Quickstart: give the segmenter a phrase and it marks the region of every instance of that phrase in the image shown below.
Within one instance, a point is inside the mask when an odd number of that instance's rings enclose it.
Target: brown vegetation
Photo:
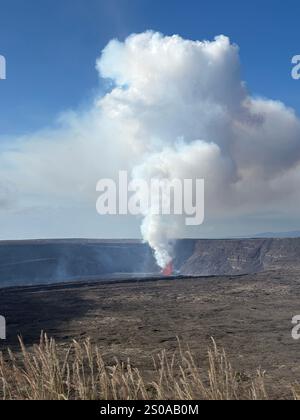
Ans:
[[[48,339],[47,335],[42,335],[39,345],[34,346],[32,350],[28,351],[20,339],[21,353],[14,354],[9,349],[6,354],[1,353],[0,364],[0,375],[1,385],[0,394],[2,399],[43,400],[69,400],[73,399],[86,400],[160,400],[164,399],[181,400],[238,400],[242,399],[255,400],[268,399],[263,372],[259,371],[250,378],[234,371],[224,351],[220,351],[214,341],[208,352],[208,361],[206,369],[201,369],[197,364],[196,359],[189,349],[184,350],[179,342],[177,353],[171,355],[164,351],[159,354],[153,361],[155,367],[150,378],[146,378],[135,368],[129,360],[127,364],[117,361],[112,365],[106,364],[98,348],[92,345],[89,339],[80,344],[74,340],[67,350],[61,351],[53,339]],[[300,397],[296,386],[293,392],[295,398]]]

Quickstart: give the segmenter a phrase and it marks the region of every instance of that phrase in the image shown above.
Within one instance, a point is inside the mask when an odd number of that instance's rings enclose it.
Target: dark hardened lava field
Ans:
[[[187,344],[204,364],[207,348],[210,343],[210,337],[214,337],[219,345],[225,348],[235,368],[246,375],[260,367],[267,371],[267,384],[271,386],[271,397],[284,397],[281,390],[286,388],[286,395],[290,395],[288,387],[293,382],[300,379],[300,342],[292,340],[291,333],[292,326],[291,321],[294,315],[300,314],[300,270],[283,269],[235,277],[195,278],[103,284],[99,283],[57,285],[53,287],[42,287],[6,289],[1,290],[0,303],[1,313],[7,317],[8,338],[7,342],[1,342],[1,347],[9,345],[15,348],[17,334],[23,335],[26,344],[30,345],[38,341],[41,329],[56,338],[60,346],[65,347],[74,339],[80,340],[88,336],[100,346],[107,358],[112,359],[115,355],[125,362],[129,356],[135,365],[147,373],[152,369],[151,356],[163,349],[172,350],[177,349],[177,336],[183,344]]]

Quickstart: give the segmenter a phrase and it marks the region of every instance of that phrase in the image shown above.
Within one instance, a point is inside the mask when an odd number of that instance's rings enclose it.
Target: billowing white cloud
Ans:
[[[66,113],[61,119],[59,128],[46,130],[13,141],[12,147],[1,151],[0,162],[0,179],[9,179],[11,190],[19,190],[19,203],[13,202],[21,208],[29,205],[64,206],[84,205],[95,207],[95,184],[100,177],[116,177],[117,171],[126,169],[145,177],[165,175],[170,178],[206,178],[206,215],[220,219],[234,215],[239,217],[250,212],[260,212],[274,210],[288,212],[289,203],[299,199],[298,190],[300,150],[300,121],[295,112],[280,102],[250,96],[240,74],[239,48],[223,35],[210,42],[184,40],[179,36],[166,37],[158,33],[147,32],[130,36],[123,42],[112,40],[102,53],[96,64],[99,75],[112,81],[111,91],[102,97],[96,98],[94,104],[84,113]],[[174,233],[173,226],[158,218],[152,220],[147,217],[142,226],[144,236],[156,249]],[[10,200],[10,193],[0,185],[0,204]],[[176,235],[189,236],[189,232],[182,226],[176,226]]]

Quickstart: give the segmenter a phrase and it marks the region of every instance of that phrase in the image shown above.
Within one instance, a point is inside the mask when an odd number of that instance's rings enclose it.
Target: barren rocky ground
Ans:
[[[214,337],[219,345],[225,348],[235,368],[246,376],[260,367],[267,371],[267,382],[271,389],[271,397],[281,398],[289,394],[289,385],[300,378],[300,343],[291,338],[292,317],[300,313],[300,270],[273,271],[236,277],[222,277],[151,281],[147,282],[74,284],[27,288],[3,289],[0,296],[0,313],[7,318],[8,340],[0,343],[2,349],[8,345],[15,347],[17,334],[23,335],[26,344],[30,345],[38,341],[41,330],[56,338],[61,346],[67,346],[72,339],[80,340],[88,336],[103,349],[103,353],[109,358],[116,356],[123,360],[130,357],[135,365],[146,371],[152,370],[151,356],[163,349],[176,350],[178,336],[183,344],[188,344],[197,357],[204,361],[210,337]]]

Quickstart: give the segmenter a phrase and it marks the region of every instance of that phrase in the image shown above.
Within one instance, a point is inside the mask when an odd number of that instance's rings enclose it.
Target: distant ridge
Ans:
[[[300,238],[300,231],[290,231],[288,232],[267,232],[258,234],[253,237],[255,238]]]
[[[149,246],[138,241],[120,240],[88,240],[78,239],[66,240],[0,241],[0,287],[48,284],[95,279],[103,280],[118,277],[126,278],[152,276],[160,273],[160,269],[156,265],[153,253]],[[202,240],[192,239],[178,240],[175,245],[174,252],[174,266],[176,273],[189,276],[202,276],[239,275],[281,269],[300,268],[300,238],[272,237],[263,236],[259,238]],[[293,233],[280,233],[285,236]]]

